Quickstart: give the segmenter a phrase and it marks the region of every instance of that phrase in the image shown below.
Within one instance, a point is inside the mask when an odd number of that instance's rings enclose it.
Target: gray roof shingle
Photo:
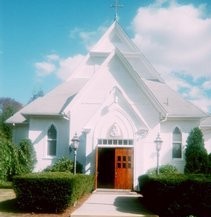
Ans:
[[[181,95],[172,89],[165,83],[157,81],[145,80],[144,81],[144,82],[155,97],[157,99],[168,115],[168,117],[185,117],[200,118],[205,117],[208,115],[207,114],[190,102],[182,97]]]
[[[74,78],[63,83],[42,97],[40,97],[29,104],[27,105],[22,109],[7,120],[6,123],[22,123],[26,120],[25,116],[32,115],[60,115],[68,104],[71,102],[74,97],[85,84],[87,82],[87,78]]]

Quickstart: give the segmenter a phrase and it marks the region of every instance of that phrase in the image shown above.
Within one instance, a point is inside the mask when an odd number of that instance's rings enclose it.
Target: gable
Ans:
[[[120,134],[127,138],[133,138],[133,132],[137,132],[140,129],[148,131],[150,127],[149,126],[144,118],[136,107],[125,94],[122,90],[115,86],[114,86],[108,93],[103,102],[94,113],[87,122],[83,128],[88,129],[98,128],[98,137],[100,134],[103,139],[109,134],[109,136],[114,125],[119,129]]]
[[[122,62],[123,58],[119,58],[118,52],[114,52],[110,54],[104,62],[95,73],[92,77],[80,91],[66,108],[64,112],[72,114],[72,118],[76,114],[77,118],[79,115],[81,119],[84,119],[84,122],[88,121],[91,116],[101,107],[114,89],[116,90],[115,92],[121,95],[119,102],[121,102],[121,108],[129,113],[139,129],[139,124],[144,123],[143,125],[147,128],[149,128],[148,124],[152,126],[159,118],[159,111],[145,92],[146,92],[138,75],[130,66]]]
[[[113,50],[117,48],[118,49],[122,52],[125,53],[134,53],[139,52],[138,48],[136,46],[128,37],[117,22],[115,21],[110,27],[96,44],[91,50],[91,54],[92,52],[97,53],[109,53],[113,51]]]
[[[98,69],[95,73],[93,77],[87,83],[85,88],[80,91],[81,95],[81,99],[84,104],[89,103],[101,104],[103,103],[108,92],[115,86],[123,91],[130,101],[130,103],[135,105],[139,110],[140,114],[144,115],[147,121],[146,122],[150,123],[156,120],[159,120],[158,113],[161,119],[165,117],[172,118],[201,118],[207,115],[197,107],[191,103],[184,99],[175,91],[168,87],[168,85],[158,80],[150,80],[142,78],[134,69],[123,54],[119,50],[115,50],[109,55],[103,63]]]
[[[140,77],[148,80],[152,80],[164,82],[160,75],[155,69],[149,62],[144,55],[140,52],[139,54],[134,55],[130,55],[126,54],[124,55],[127,60],[133,68],[139,75]]]
[[[123,61],[127,61],[131,66],[141,77],[146,79],[163,81],[159,74],[150,63],[147,59],[136,46],[133,42],[122,29],[118,23],[114,22],[111,26],[91,50],[90,52],[90,56],[100,57],[106,59],[115,49],[116,53],[118,50],[120,55],[124,56],[125,60]]]

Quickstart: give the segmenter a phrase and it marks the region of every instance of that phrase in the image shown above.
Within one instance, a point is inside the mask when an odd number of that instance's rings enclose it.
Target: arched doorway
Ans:
[[[124,189],[133,189],[133,180],[134,156],[133,152],[134,148],[133,149],[134,144],[132,131],[131,128],[127,129],[130,125],[125,124],[125,122],[122,123],[116,119],[114,123],[112,123],[110,127],[109,125],[106,126],[107,130],[105,130],[105,124],[104,128],[98,136],[97,142],[96,155],[96,180],[97,188],[103,188]]]

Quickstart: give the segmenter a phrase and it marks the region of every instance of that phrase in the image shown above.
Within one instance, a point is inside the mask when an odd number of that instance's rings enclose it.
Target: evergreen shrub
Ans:
[[[14,144],[6,138],[0,133],[0,156],[4,156],[0,158],[0,180],[7,181],[11,181],[13,176],[27,173],[32,172],[33,169],[36,162],[36,159],[34,149],[32,144],[30,140],[26,139],[23,140],[17,145]]]
[[[19,173],[17,174],[24,174],[32,172],[34,168],[36,162],[37,162],[36,158],[36,154],[33,145],[29,139],[22,139],[18,145],[18,154],[19,168]]]
[[[202,131],[197,127],[190,132],[190,133],[187,139],[187,145],[185,153],[186,162],[185,166],[184,171],[186,174],[197,174],[206,173],[208,172],[209,160],[207,151],[204,146],[204,142],[203,135]]]
[[[160,166],[159,171],[160,174],[167,174],[165,175],[172,174],[177,174],[179,173],[178,169],[174,166],[169,164],[165,165]],[[147,174],[152,175],[156,175],[157,169],[158,168],[152,168],[148,170],[147,173]]]
[[[73,166],[74,162],[72,160],[66,157],[61,157],[63,158],[58,159],[58,161],[56,161],[53,165],[49,166],[42,171],[46,172],[69,172],[73,173],[74,165]],[[82,163],[81,165],[79,162],[77,162],[76,167],[76,172],[78,173],[82,173],[83,169]]]
[[[210,174],[211,174],[211,153],[209,153],[208,158],[208,168],[207,173]]]
[[[139,182],[141,194],[143,195],[143,200],[146,205],[153,211],[159,215],[163,216],[174,217],[184,217],[190,215],[195,215],[198,217],[210,217],[211,209],[211,176],[199,175],[191,175],[176,174],[172,175],[161,175],[157,176],[153,175],[144,175],[139,177]]]
[[[5,137],[0,133],[0,172],[0,180],[7,181],[7,180],[11,180],[11,178],[14,174],[18,174],[17,171],[18,165],[19,165],[17,149],[15,145],[13,144]]]
[[[44,172],[42,173],[33,173],[14,177],[13,186],[14,184],[14,190],[16,194],[17,202],[18,206],[22,209],[26,211],[35,212],[49,212],[56,213],[64,211],[69,205],[73,204],[83,195],[92,191],[94,186],[94,177],[87,175],[72,175],[71,173],[59,172]]]
[[[73,169],[73,161],[65,157],[63,157],[61,158],[52,165],[47,167],[47,168],[44,169],[44,172],[71,172]]]

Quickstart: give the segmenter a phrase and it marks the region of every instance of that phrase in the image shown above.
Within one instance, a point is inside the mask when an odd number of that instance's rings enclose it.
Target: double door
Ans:
[[[104,188],[125,189],[132,189],[133,181],[133,148],[98,148],[97,155],[97,187],[100,188]]]

